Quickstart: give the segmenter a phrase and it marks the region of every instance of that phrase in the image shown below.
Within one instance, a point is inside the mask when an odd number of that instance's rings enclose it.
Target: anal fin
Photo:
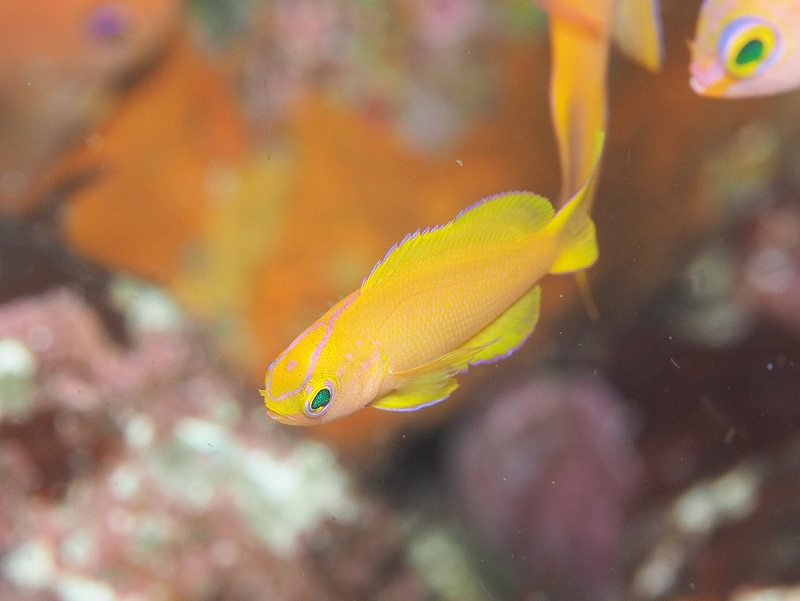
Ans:
[[[397,383],[397,389],[374,402],[372,406],[380,409],[398,411],[413,411],[434,404],[446,398],[459,386],[453,376],[466,369],[487,346],[464,345],[430,362],[408,370],[391,372]]]
[[[454,378],[447,378],[443,380],[416,381],[409,385],[391,392],[372,404],[373,407],[384,410],[397,411],[414,411],[437,403],[446,399],[459,385]]]

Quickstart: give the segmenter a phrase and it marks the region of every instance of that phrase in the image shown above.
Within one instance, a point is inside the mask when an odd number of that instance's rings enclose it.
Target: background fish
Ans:
[[[598,0],[594,2],[580,2],[576,0],[534,0],[550,17],[551,61],[550,90],[551,115],[558,145],[562,174],[561,203],[571,197],[589,177],[594,165],[594,135],[597,130],[606,130],[607,108],[607,92],[606,79],[609,50],[612,40],[630,58],[646,68],[655,71],[661,66],[663,54],[658,0]]]
[[[606,81],[609,51],[612,39],[627,56],[649,70],[659,70],[663,57],[663,48],[658,0],[598,0],[594,2],[581,2],[577,0],[533,0],[548,13],[550,21],[551,67],[549,89],[551,118],[557,143],[561,170],[561,189],[558,201],[559,205],[571,197],[590,176],[595,166],[594,145],[594,132],[607,130],[608,96]],[[586,275],[581,272],[576,275],[576,282],[588,314],[594,319],[599,316]],[[591,210],[593,190],[588,190],[587,211]]]
[[[797,43],[800,32],[800,3],[796,0],[773,0],[766,2],[751,0],[706,0],[702,5],[694,39],[691,45],[692,52],[690,85],[698,94],[714,97],[742,97],[777,94],[800,86],[800,48]]]
[[[262,394],[271,417],[286,424],[309,425],[338,419],[370,404],[378,408],[399,411],[415,410],[443,400],[458,387],[454,376],[476,363],[495,361],[509,355],[526,341],[538,321],[540,304],[539,279],[547,273],[569,273],[592,266],[598,255],[594,225],[585,209],[589,181],[556,215],[548,199],[527,192],[511,192],[487,198],[459,214],[451,223],[409,235],[377,264],[359,289],[344,298],[307,329],[268,367]]]

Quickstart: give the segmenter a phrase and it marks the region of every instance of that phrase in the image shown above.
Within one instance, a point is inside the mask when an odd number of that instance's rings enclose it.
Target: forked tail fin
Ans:
[[[595,226],[588,212],[587,204],[597,171],[599,160],[602,154],[605,135],[599,131],[596,136],[594,162],[594,167],[589,178],[581,188],[557,213],[547,227],[553,231],[559,242],[559,252],[550,270],[554,274],[574,272],[588,268],[596,261],[598,254],[595,230]]]

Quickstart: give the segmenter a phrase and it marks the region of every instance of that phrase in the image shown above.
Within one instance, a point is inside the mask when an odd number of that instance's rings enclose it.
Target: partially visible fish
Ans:
[[[312,425],[338,419],[369,405],[385,410],[402,411],[416,410],[444,400],[458,387],[455,376],[475,364],[500,360],[518,349],[533,331],[540,315],[540,280],[546,273],[568,273],[586,269],[594,263],[598,255],[594,225],[586,210],[587,191],[591,184],[591,178],[557,214],[547,199],[527,192],[512,192],[490,197],[463,211],[448,224],[412,234],[390,250],[366,278],[359,289],[345,297],[296,338],[268,368],[262,393],[270,417],[289,425]],[[595,164],[599,158],[603,139],[601,135],[595,151]]]
[[[606,129],[607,111],[607,89],[606,82],[609,47],[613,40],[626,55],[650,70],[657,70],[661,65],[663,54],[658,0],[532,0],[549,14],[551,47],[550,106],[562,171],[561,203],[571,197],[589,177],[594,165],[594,140],[596,131]]]
[[[660,69],[664,55],[659,0],[618,0],[615,7],[613,37],[618,47],[624,54],[650,71],[656,71]]]
[[[550,101],[551,117],[558,148],[562,179],[558,206],[576,193],[595,168],[594,143],[595,131],[607,129],[607,69],[610,46],[613,39],[625,54],[646,68],[656,71],[664,58],[658,0],[532,0],[549,14],[551,48]],[[576,282],[588,315],[595,320],[599,316],[586,275],[581,272],[576,275]],[[586,210],[590,212],[594,190],[587,191]]]
[[[705,0],[701,7],[694,40],[691,44],[690,85],[698,94],[713,97],[742,97],[770,95],[800,87],[800,0]]]
[[[658,0],[595,0],[591,2],[584,0],[532,0],[537,5],[552,17],[562,19],[575,27],[582,29],[584,34],[608,40],[612,38],[623,53],[636,62],[651,70],[657,70],[660,66],[663,54]]]

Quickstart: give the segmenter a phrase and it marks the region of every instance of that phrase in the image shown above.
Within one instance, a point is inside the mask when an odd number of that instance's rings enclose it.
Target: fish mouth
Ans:
[[[725,95],[734,80],[720,68],[714,66],[705,69],[693,62],[690,66],[690,78],[689,83],[693,91],[699,95],[709,97],[717,97]]]
[[[303,426],[305,425],[302,420],[292,415],[288,415],[284,413],[279,413],[267,407],[267,415],[268,415],[277,422],[278,422],[287,426]]]
[[[692,89],[699,95],[709,97],[719,97],[724,95],[732,83],[730,78],[724,76],[709,82],[705,82],[695,76],[691,76],[689,82]]]
[[[270,402],[274,402],[266,389],[259,390],[259,391],[264,400],[267,413],[270,418],[280,423],[287,425],[305,425],[298,418],[292,415],[283,413],[275,410],[270,407]]]
[[[691,88],[696,94],[703,95],[706,87],[698,78],[691,74],[689,82]]]

